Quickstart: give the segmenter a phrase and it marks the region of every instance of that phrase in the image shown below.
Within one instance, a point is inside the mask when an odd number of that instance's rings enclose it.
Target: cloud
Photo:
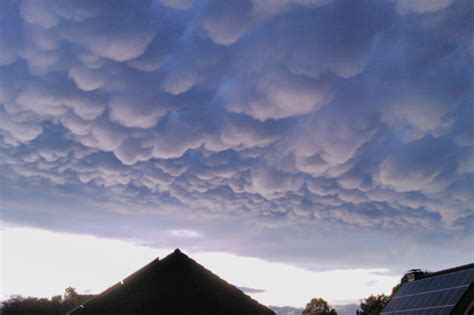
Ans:
[[[173,69],[173,72],[169,75],[167,77],[164,81],[162,86],[163,90],[172,94],[177,95],[181,94],[191,89],[196,82],[198,76],[194,72],[190,71],[184,71],[180,72]]]
[[[265,292],[265,290],[261,289],[257,289],[246,287],[238,287],[240,290],[246,293],[250,294],[261,293]]]
[[[199,239],[200,249],[225,250],[224,243],[232,244],[230,251],[284,260],[289,257],[303,264],[314,261],[314,252],[329,252],[323,263],[328,266],[342,258],[355,264],[385,263],[399,266],[412,252],[403,251],[403,245],[384,239],[395,247],[392,253],[381,240],[374,245],[383,255],[364,250],[357,252],[367,238],[404,235],[405,241],[420,250],[420,261],[432,254],[425,245],[434,237],[441,248],[449,241],[460,246],[454,254],[460,262],[471,227],[473,166],[472,55],[472,5],[467,1],[305,1],[166,1],[118,1],[112,8],[109,3],[44,1],[2,1],[0,11],[0,177],[11,185],[7,221],[130,238],[145,243],[156,219],[164,220],[159,235],[165,241],[194,246],[186,233],[174,233],[164,224],[170,220],[187,232],[196,220],[206,225]],[[133,226],[142,236],[112,226],[136,218]],[[68,208],[72,200],[81,200],[81,206]],[[343,238],[351,238],[350,252]],[[255,244],[255,249],[246,248],[245,242]],[[38,202],[46,209],[33,210]],[[70,220],[73,209],[76,226]]]
[[[199,238],[200,236],[201,235],[197,232],[192,230],[172,230],[171,233],[174,236],[182,238]]]
[[[223,45],[229,45],[234,43],[240,39],[250,28],[253,21],[252,10],[252,3],[248,0],[239,0],[226,3],[223,3],[219,1],[211,1],[209,4],[206,16],[202,19],[202,26],[207,32],[210,37],[216,44]]]
[[[195,1],[196,0],[161,0],[161,3],[164,5],[175,8],[176,9],[183,10],[190,9]]]
[[[271,118],[278,119],[310,113],[326,104],[330,98],[330,89],[327,82],[312,79],[301,75],[294,75],[287,73],[274,72],[263,75],[257,82],[247,82],[245,87],[231,86],[235,84],[230,83],[226,90],[226,107],[229,111],[239,113],[245,113],[257,119],[264,120]],[[241,95],[250,95],[250,97],[242,99]],[[250,88],[250,92],[245,90]]]
[[[148,129],[157,125],[158,121],[168,113],[166,102],[164,105],[159,99],[159,96],[151,96],[147,97],[142,95],[136,95],[130,94],[128,95],[122,95],[115,96],[108,102],[110,120],[125,127],[132,128],[139,128]]]
[[[449,152],[453,150],[448,143],[443,143],[435,140],[431,142],[429,138],[423,141],[419,141],[415,142],[395,153],[394,156],[386,158],[379,166],[379,176],[381,184],[390,186],[397,191],[405,192],[410,191],[421,191],[433,189],[438,190],[444,190],[449,182],[443,181],[443,176],[445,172],[455,172],[456,166],[450,158]],[[442,185],[439,187],[435,186]]]
[[[104,85],[105,81],[100,72],[85,68],[80,66],[75,66],[77,67],[72,67],[69,71],[69,75],[73,80],[76,84],[78,88],[84,91],[92,91],[97,89]]]
[[[412,1],[406,0],[398,0],[396,5],[397,11],[403,13],[412,12],[420,14],[427,13],[435,12],[439,10],[443,9],[450,5],[454,1],[450,0],[437,0],[433,1],[425,0],[416,0]]]
[[[58,16],[48,7],[48,1],[22,1],[20,7],[20,11],[23,18],[28,22],[33,24],[37,24],[45,28],[50,28],[56,26],[60,20]]]
[[[0,120],[2,127],[3,131],[7,133],[7,135],[21,142],[28,142],[35,139],[42,133],[43,129],[40,124],[28,124],[23,121],[16,122],[8,113],[3,110],[0,113]]]

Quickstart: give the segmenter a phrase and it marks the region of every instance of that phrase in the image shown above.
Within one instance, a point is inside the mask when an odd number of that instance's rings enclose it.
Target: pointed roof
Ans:
[[[274,312],[246,295],[240,290],[212,273],[177,249],[173,253],[161,260],[157,258],[122,281],[114,285],[83,305],[78,307],[68,314],[74,315],[97,314],[257,314],[275,314]]]

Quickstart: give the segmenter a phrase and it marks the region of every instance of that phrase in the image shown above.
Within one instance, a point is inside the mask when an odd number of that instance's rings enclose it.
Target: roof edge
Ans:
[[[470,263],[468,264],[467,264],[442,270],[437,271],[435,272],[431,272],[421,275],[420,276],[417,280],[419,280],[431,277],[437,276],[460,271],[474,268],[474,263]]]

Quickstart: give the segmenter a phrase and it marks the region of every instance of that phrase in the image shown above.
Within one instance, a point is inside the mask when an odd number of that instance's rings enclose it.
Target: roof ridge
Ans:
[[[445,269],[433,272],[429,272],[420,276],[418,279],[419,280],[427,278],[441,275],[459,271],[474,268],[474,263],[471,263],[467,264],[455,267]]]

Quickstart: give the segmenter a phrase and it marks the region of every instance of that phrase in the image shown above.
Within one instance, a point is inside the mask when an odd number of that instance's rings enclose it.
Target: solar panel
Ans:
[[[474,281],[474,268],[438,275],[404,283],[397,291],[386,306],[381,314],[386,315],[429,315],[433,314],[440,315],[449,315],[453,309],[469,287]]]

